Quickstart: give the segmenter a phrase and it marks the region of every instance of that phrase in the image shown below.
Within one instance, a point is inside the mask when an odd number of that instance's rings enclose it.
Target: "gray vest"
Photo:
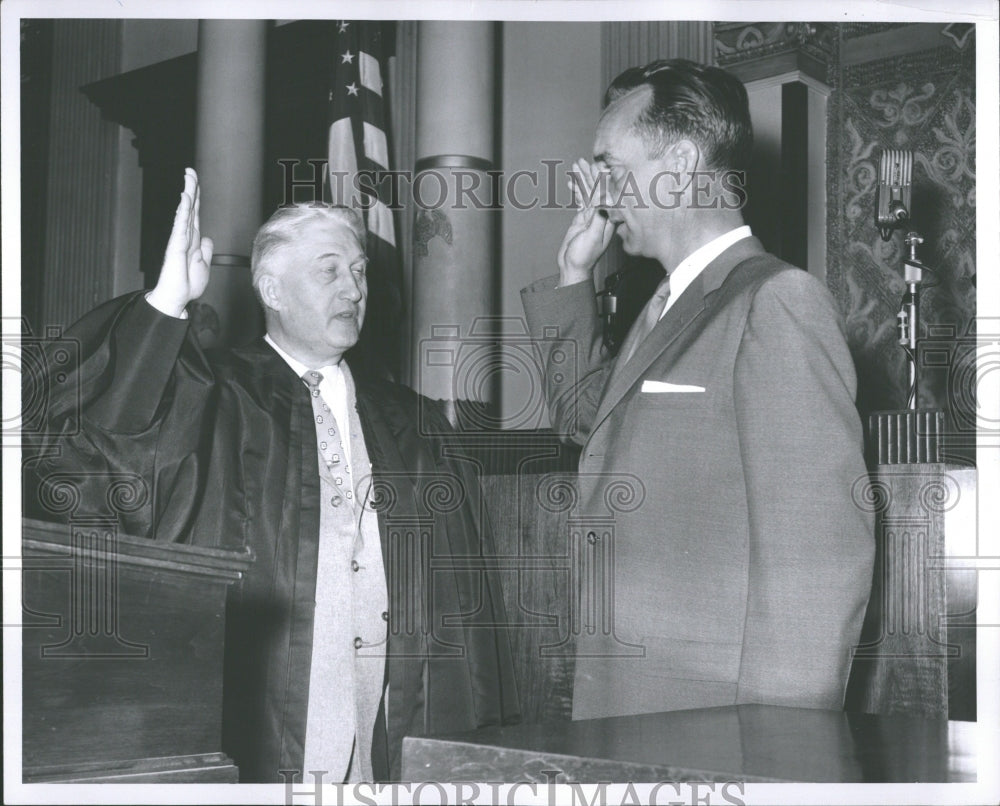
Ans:
[[[309,772],[322,770],[324,783],[372,781],[371,750],[373,731],[383,690],[387,645],[388,600],[377,516],[371,502],[371,468],[357,412],[355,386],[345,363],[341,364],[347,388],[348,430],[346,436],[313,385],[312,396],[319,454],[321,510],[314,623],[304,758],[304,780],[310,780]],[[343,448],[345,439],[350,439],[350,465]]]

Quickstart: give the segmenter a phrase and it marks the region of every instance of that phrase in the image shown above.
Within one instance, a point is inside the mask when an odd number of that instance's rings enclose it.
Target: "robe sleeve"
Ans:
[[[120,530],[131,535],[182,541],[196,507],[200,476],[198,455],[205,414],[213,392],[214,377],[203,354],[190,333],[187,321],[164,315],[148,304],[141,293],[112,300],[83,317],[57,343],[46,345],[47,356],[60,349],[72,355],[68,365],[47,359],[33,377],[25,379],[24,393],[45,399],[44,438],[35,456],[27,462],[25,513],[44,520],[60,521],[83,515],[117,517]],[[59,366],[58,376],[46,368]]]

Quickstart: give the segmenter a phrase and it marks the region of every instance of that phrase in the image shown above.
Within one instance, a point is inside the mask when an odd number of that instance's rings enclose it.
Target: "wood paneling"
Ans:
[[[107,777],[168,776],[181,780],[187,772],[196,780],[219,775],[235,781],[235,767],[221,755],[223,654],[226,586],[239,579],[251,560],[248,553],[166,544],[119,535],[113,521],[79,520],[64,526],[25,520],[23,545],[22,714],[24,781]]]
[[[46,183],[47,208],[42,309],[42,324],[68,326],[88,310],[110,297],[112,288],[112,236],[115,213],[113,181],[117,165],[118,125],[102,119],[100,112],[80,90],[82,85],[114,74],[119,69],[121,46],[121,21],[113,20],[66,19],[55,21],[53,29],[49,162]],[[31,182],[31,177],[22,177],[22,182]]]

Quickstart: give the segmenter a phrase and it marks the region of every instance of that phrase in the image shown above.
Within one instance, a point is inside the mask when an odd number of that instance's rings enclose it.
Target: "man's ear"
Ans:
[[[276,311],[281,310],[280,282],[276,276],[266,273],[261,275],[258,281],[258,292],[261,300],[265,307]]]
[[[668,165],[667,170],[680,174],[683,178],[682,182],[686,186],[692,179],[691,175],[698,169],[700,162],[700,149],[692,140],[682,139],[671,145],[664,156]]]

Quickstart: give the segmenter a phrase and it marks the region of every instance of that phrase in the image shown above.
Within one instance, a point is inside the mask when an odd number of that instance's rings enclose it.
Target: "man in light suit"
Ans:
[[[573,710],[574,719],[748,703],[840,709],[869,594],[874,550],[873,523],[851,496],[856,482],[865,477],[860,422],[854,406],[856,378],[839,317],[827,288],[807,273],[768,254],[742,221],[740,176],[753,139],[743,84],[721,69],[669,59],[626,71],[611,83],[596,133],[593,162],[577,161],[577,211],[558,254],[559,272],[521,291],[527,318],[545,359],[546,393],[553,425],[583,446],[579,467],[580,512],[595,518],[607,515],[610,485],[626,479],[637,489],[633,504],[615,510],[612,526],[588,532],[582,580],[600,580],[602,567],[613,584],[611,603],[583,628],[578,645]],[[617,231],[628,254],[657,259],[668,274],[613,359],[603,348],[594,290],[593,268]],[[576,343],[576,366],[569,366],[559,338]]]

